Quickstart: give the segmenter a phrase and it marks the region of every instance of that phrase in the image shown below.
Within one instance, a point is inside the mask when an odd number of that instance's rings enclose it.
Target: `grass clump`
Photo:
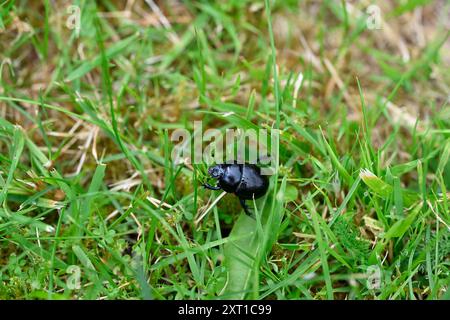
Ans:
[[[368,3],[347,1],[127,1],[26,2],[9,0],[0,4],[0,299],[449,299],[450,153],[449,56],[448,3],[444,1],[379,2],[378,28],[368,27]],[[279,160],[267,195],[252,205],[257,212],[255,218],[244,216],[236,198],[200,188],[207,175],[205,164],[176,164],[171,157],[174,146],[169,135],[182,127],[194,132],[194,120],[201,120],[203,129],[280,129]]]

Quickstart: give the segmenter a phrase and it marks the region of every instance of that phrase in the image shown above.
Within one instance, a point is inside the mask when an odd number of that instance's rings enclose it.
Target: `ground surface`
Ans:
[[[375,7],[368,1],[135,1],[74,1],[10,1],[0,4],[0,299],[181,299],[247,298],[266,299],[424,299],[449,298],[450,152],[450,60],[449,27],[450,3],[446,1],[375,1]],[[266,197],[256,202],[256,219],[243,215],[236,197],[199,187],[206,179],[206,165],[173,165],[170,133],[177,128],[193,129],[193,120],[202,120],[204,129],[249,128],[281,129],[279,171],[271,179],[271,188]]]

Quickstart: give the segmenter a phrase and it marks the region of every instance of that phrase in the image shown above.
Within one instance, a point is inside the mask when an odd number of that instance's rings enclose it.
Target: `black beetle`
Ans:
[[[245,201],[246,200],[256,199],[261,197],[266,193],[269,186],[269,181],[266,175],[261,175],[261,170],[258,166],[251,164],[242,164],[234,163],[232,164],[219,164],[209,168],[208,172],[211,177],[218,180],[217,186],[212,186],[207,183],[203,184],[204,187],[213,190],[219,190],[221,189],[229,193],[234,193],[238,198],[245,212],[249,215],[249,211]]]

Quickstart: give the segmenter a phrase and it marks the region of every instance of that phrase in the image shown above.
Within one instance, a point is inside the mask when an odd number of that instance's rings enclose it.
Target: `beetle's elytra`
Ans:
[[[239,164],[235,163],[233,164],[219,164],[209,168],[208,172],[210,176],[218,180],[217,186],[212,186],[206,183],[202,186],[212,190],[219,190],[221,189],[229,193],[234,193],[239,199],[242,206],[247,214],[249,214],[249,210],[244,200],[256,199],[261,197],[266,193],[269,186],[269,181],[266,175],[261,175],[261,171],[258,166],[251,164]]]

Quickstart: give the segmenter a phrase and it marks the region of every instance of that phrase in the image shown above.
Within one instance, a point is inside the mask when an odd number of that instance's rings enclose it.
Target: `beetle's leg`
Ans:
[[[250,216],[251,214],[247,205],[246,204],[244,199],[239,198],[240,203],[244,210],[246,214]]]
[[[220,190],[221,188],[222,187],[216,186],[212,186],[206,183],[204,183],[203,186],[208,189],[213,190]]]

